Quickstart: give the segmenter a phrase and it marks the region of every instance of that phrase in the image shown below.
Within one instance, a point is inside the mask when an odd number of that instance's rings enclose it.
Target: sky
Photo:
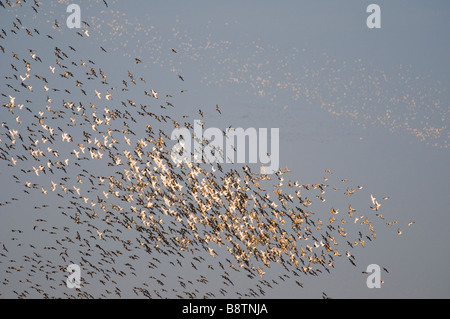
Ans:
[[[292,280],[281,281],[264,292],[266,298],[321,298],[323,292],[334,298],[449,298],[450,280],[446,272],[450,263],[448,225],[450,221],[449,208],[449,123],[450,45],[448,41],[450,4],[446,1],[272,1],[120,1],[86,1],[80,2],[81,20],[88,22],[89,37],[75,34],[81,29],[69,29],[66,25],[68,1],[44,1],[36,14],[29,6],[0,8],[1,23],[8,35],[0,43],[6,53],[0,52],[0,68],[13,75],[10,64],[22,65],[19,74],[24,74],[23,64],[12,56],[11,51],[31,61],[29,49],[34,49],[45,63],[33,63],[33,73],[49,77],[49,88],[58,86],[62,91],[56,92],[42,90],[42,81],[32,77],[33,93],[18,87],[20,93],[7,86],[13,79],[0,78],[1,105],[10,101],[10,96],[16,93],[18,104],[30,99],[31,114],[24,113],[20,117],[26,124],[34,121],[33,115],[44,107],[50,94],[55,100],[86,99],[74,85],[52,76],[48,64],[55,66],[54,46],[60,47],[75,61],[92,59],[107,75],[111,86],[120,87],[129,72],[146,78],[145,87],[159,92],[160,97],[175,92],[171,101],[176,107],[167,109],[168,114],[181,120],[181,115],[189,115],[190,124],[201,117],[197,109],[203,110],[205,127],[279,128],[279,168],[290,167],[289,178],[304,183],[321,183],[324,177],[330,177],[329,184],[348,187],[340,181],[347,178],[350,186],[363,185],[362,190],[351,197],[352,205],[365,207],[367,214],[374,214],[368,207],[371,193],[377,198],[390,197],[381,202],[383,215],[398,222],[398,226],[386,227],[380,222],[376,240],[355,250],[356,268],[346,261],[338,262],[330,274],[302,277],[303,289]],[[56,207],[68,205],[70,197],[43,196],[41,191],[23,193],[23,182],[28,181],[49,185],[48,175],[39,180],[20,173],[21,169],[29,170],[34,164],[24,160],[11,167],[9,159],[0,161],[0,202],[5,203],[15,196],[18,200],[0,207],[0,243],[9,246],[7,257],[0,259],[0,280],[8,278],[10,282],[0,288],[1,297],[14,298],[23,287],[21,274],[7,274],[8,260],[14,259],[19,265],[24,255],[32,256],[32,249],[19,247],[12,238],[18,238],[26,244],[54,245],[53,237],[32,231],[37,219],[43,218],[62,229],[67,221]],[[159,276],[164,268],[166,287],[177,287],[175,277],[196,278],[195,272],[188,267],[170,268],[168,258],[159,269],[149,270],[142,259],[133,263],[143,276]],[[380,289],[368,289],[364,272],[369,264],[377,264],[390,270],[381,274],[384,283]],[[375,2],[381,7],[381,29],[368,29],[366,6]],[[327,200],[319,210],[328,213],[329,205],[346,210],[350,198],[329,193]],[[23,24],[40,30],[41,36],[28,37],[25,31],[15,35],[9,31],[17,16]],[[119,286],[124,297],[135,297],[130,288],[141,284],[142,277],[129,275]],[[90,161],[82,165],[87,171],[106,175],[113,172],[100,161]],[[26,128],[18,126],[14,116],[3,107],[0,120],[11,127],[16,126],[26,137]],[[244,291],[256,283],[241,278],[233,287],[234,291]],[[140,102],[141,94],[130,84],[130,90],[123,95]],[[74,292],[61,287],[50,293],[62,298]],[[98,297],[104,287],[91,284],[89,292]],[[61,153],[70,156],[71,146],[59,142]],[[78,127],[66,128],[73,136],[82,137]],[[280,270],[275,266],[265,271],[275,278]],[[140,122],[132,128],[142,134],[146,123]],[[4,147],[7,130],[2,127],[0,146]],[[75,248],[68,259],[80,262]],[[69,118],[55,119],[55,124],[66,125]],[[98,87],[86,82],[85,89],[92,91]],[[76,179],[77,171],[70,169],[70,179]],[[54,275],[63,281],[67,272]],[[59,260],[51,251],[48,260]],[[24,234],[11,233],[16,229],[24,230]],[[225,261],[222,254],[214,262]],[[12,175],[21,176],[17,184]],[[54,39],[45,38],[45,34],[52,34]]]

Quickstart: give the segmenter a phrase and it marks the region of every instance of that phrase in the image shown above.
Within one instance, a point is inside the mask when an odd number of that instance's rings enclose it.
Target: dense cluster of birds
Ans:
[[[0,1],[2,16],[6,17],[5,11],[15,9],[16,16],[10,15],[3,21],[0,43],[2,67],[9,66],[2,72],[1,105],[0,159],[7,169],[1,172],[2,184],[20,187],[20,193],[3,192],[0,206],[1,220],[10,219],[9,210],[33,200],[32,227],[19,226],[11,229],[12,237],[2,231],[0,254],[0,293],[5,296],[22,298],[39,297],[98,298],[135,296],[151,298],[177,297],[181,298],[262,297],[270,289],[284,282],[295,282],[301,289],[305,277],[331,273],[341,258],[356,267],[355,249],[376,240],[376,224],[393,226],[398,234],[402,233],[397,221],[390,221],[381,214],[381,201],[371,195],[365,207],[335,207],[326,201],[326,193],[339,193],[347,200],[356,196],[363,186],[352,186],[347,179],[338,180],[339,185],[331,186],[333,172],[326,170],[322,182],[305,184],[291,179],[288,168],[280,169],[274,174],[261,174],[258,167],[185,162],[174,164],[170,132],[177,127],[192,128],[188,115],[181,115],[182,106],[173,101],[185,93],[184,89],[170,93],[156,87],[157,78],[144,78],[148,72],[138,66],[146,62],[141,56],[120,62],[130,68],[123,77],[103,61],[110,49],[106,44],[80,49],[58,32],[62,23],[56,20],[44,31],[28,25],[22,15],[39,12],[45,4],[34,0]],[[82,269],[81,287],[70,291],[66,285],[68,264],[79,264]],[[95,33],[84,20],[82,30],[72,32],[81,41],[86,41]],[[174,46],[166,52],[175,58],[183,50]],[[13,46],[15,38],[26,38],[25,47]],[[185,84],[184,75],[177,73],[173,80]],[[225,111],[215,104],[211,109],[219,115]],[[206,122],[203,112],[199,109],[198,115]]]

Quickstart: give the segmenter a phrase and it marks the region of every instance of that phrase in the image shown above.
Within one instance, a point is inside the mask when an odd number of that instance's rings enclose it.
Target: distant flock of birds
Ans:
[[[450,140],[448,120],[448,95],[444,84],[433,80],[433,74],[420,74],[413,66],[401,65],[387,69],[367,60],[336,58],[333,54],[307,47],[283,47],[271,45],[269,41],[254,40],[244,36],[232,37],[226,40],[215,35],[234,31],[242,21],[228,21],[224,24],[203,20],[205,33],[198,34],[190,29],[190,22],[178,16],[164,19],[170,27],[157,25],[159,10],[144,10],[137,17],[111,2],[109,7],[89,18],[90,28],[94,40],[109,46],[108,52],[128,57],[146,57],[142,68],[162,67],[174,73],[181,73],[183,68],[196,69],[196,78],[202,85],[230,90],[249,101],[245,106],[258,105],[252,111],[262,114],[261,105],[269,105],[267,113],[275,108],[287,117],[285,110],[297,111],[299,105],[321,108],[347,125],[363,128],[373,127],[394,133],[399,132],[407,133],[417,140],[434,147],[448,148]],[[168,48],[175,45],[178,52],[176,59],[167,54]],[[83,6],[92,11],[98,9],[90,2]],[[294,120],[289,125],[296,126],[298,121]],[[214,68],[206,67],[214,64]]]
[[[3,73],[0,143],[0,160],[9,169],[1,171],[3,185],[20,186],[21,192],[0,203],[0,219],[8,220],[16,206],[30,198],[35,202],[32,225],[11,230],[12,238],[2,241],[0,248],[1,285],[0,294],[6,297],[29,298],[111,298],[135,296],[150,298],[211,298],[226,297],[251,298],[264,296],[269,289],[286,281],[295,282],[301,289],[304,276],[317,276],[331,272],[341,258],[356,266],[356,259],[351,250],[376,240],[375,221],[396,228],[398,235],[402,233],[396,221],[384,221],[380,202],[372,195],[367,207],[356,210],[350,203],[345,211],[325,204],[327,192],[341,192],[350,199],[363,187],[334,187],[327,184],[333,173],[329,169],[322,183],[302,184],[289,178],[289,169],[285,168],[272,175],[255,173],[249,165],[233,168],[217,163],[183,163],[176,165],[171,161],[170,133],[174,128],[189,127],[188,115],[179,115],[181,108],[174,105],[170,98],[185,91],[165,95],[156,91],[145,78],[130,71],[120,80],[109,75],[113,71],[98,66],[109,50],[100,45],[91,57],[70,45],[61,45],[52,30],[46,32],[27,26],[20,13],[31,8],[38,15],[44,3],[36,1],[0,1],[2,10],[20,6],[19,16],[6,18],[2,25],[0,44],[3,65],[10,65]],[[83,270],[81,288],[70,290],[66,287],[67,265],[80,264]],[[13,46],[15,37],[39,38],[40,47],[26,50]],[[79,37],[89,37],[89,23],[85,23]],[[130,68],[143,62],[138,57],[130,61]],[[178,54],[179,49],[171,48],[169,54]],[[222,112],[219,106],[214,106],[219,116]],[[207,274],[220,278],[212,281]],[[56,20],[52,27],[61,28]],[[179,73],[178,80],[186,81]]]

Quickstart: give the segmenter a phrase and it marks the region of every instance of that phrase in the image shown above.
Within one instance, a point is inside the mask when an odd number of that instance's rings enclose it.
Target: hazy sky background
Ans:
[[[178,115],[189,114],[192,125],[201,107],[208,127],[280,128],[280,167],[289,166],[291,179],[306,183],[321,183],[326,168],[332,170],[336,183],[343,178],[365,187],[353,202],[369,204],[371,192],[378,198],[389,196],[389,200],[383,202],[383,214],[398,221],[403,234],[398,236],[395,227],[380,227],[375,241],[363,249],[357,248],[357,267],[341,262],[330,275],[302,278],[305,288],[300,288],[293,282],[286,282],[265,291],[268,298],[320,298],[322,291],[335,298],[448,298],[450,294],[450,252],[447,246],[450,240],[449,157],[449,125],[450,44],[448,40],[450,3],[446,1],[347,1],[108,1],[109,9],[100,1],[80,2],[82,20],[90,22],[90,38],[81,38],[65,26],[67,2],[46,1],[37,17],[28,7],[27,18],[39,29],[60,33],[59,42],[48,44],[24,37],[1,39],[0,44],[10,51],[23,52],[29,48],[45,51],[46,47],[74,45],[78,52],[100,63],[111,78],[121,79],[129,68],[137,70],[162,94],[187,89],[186,95],[174,97]],[[49,221],[53,210],[36,213],[32,208],[47,201],[37,192],[11,205],[0,208],[0,243],[9,242],[12,229],[31,229],[36,216],[43,213]],[[380,289],[368,289],[363,271],[372,263],[388,268],[389,273],[381,273],[385,284]],[[0,201],[4,202],[15,196],[11,169],[1,161]],[[381,5],[381,29],[368,29],[366,8],[371,2]],[[0,19],[10,25],[15,17],[15,9],[0,9]],[[0,69],[10,68],[11,56],[0,55]],[[346,207],[346,198],[339,197],[336,204]],[[59,29],[51,29],[55,18],[62,24]],[[96,48],[101,44],[109,53],[102,55]],[[215,111],[215,104],[220,105],[223,115],[219,117]],[[2,76],[0,92],[8,92]],[[440,128],[440,135],[430,135],[430,130]],[[3,295],[13,298],[11,286]],[[22,255],[9,253],[10,258],[20,259]],[[135,66],[133,59],[138,58],[144,62]],[[178,81],[177,74],[182,74],[186,82]],[[178,54],[172,54],[169,48],[177,48]],[[2,123],[8,112],[2,109]],[[405,225],[411,221],[416,221],[411,227]],[[29,242],[39,240],[30,236]],[[3,262],[0,271],[6,270]]]

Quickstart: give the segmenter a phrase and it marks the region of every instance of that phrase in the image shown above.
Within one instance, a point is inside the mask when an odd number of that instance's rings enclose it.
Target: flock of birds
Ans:
[[[204,26],[205,34],[192,34],[180,19],[175,18],[171,30],[165,31],[152,24],[158,18],[149,12],[139,17],[135,17],[120,10],[105,10],[91,19],[92,28],[97,35],[97,40],[103,43],[116,43],[110,50],[131,58],[135,56],[146,57],[144,68],[155,66],[164,66],[174,72],[180,72],[184,68],[194,68],[198,74],[198,81],[207,87],[215,87],[227,89],[246,97],[254,96],[254,105],[269,104],[271,113],[274,106],[281,111],[299,104],[319,107],[333,116],[346,123],[366,129],[371,127],[382,128],[392,133],[405,132],[413,136],[418,140],[431,146],[445,149],[449,147],[450,135],[448,128],[448,92],[445,86],[437,81],[433,82],[426,76],[418,76],[411,66],[403,65],[387,70],[361,59],[345,60],[336,58],[325,52],[319,52],[304,48],[293,47],[287,50],[256,40],[237,42],[214,37],[217,21],[210,21]],[[181,61],[165,54],[168,47],[177,45]],[[234,22],[225,23],[222,28],[233,27]],[[131,48],[124,52],[123,47]]]
[[[365,207],[336,208],[325,200],[329,192],[340,193],[347,200],[354,198],[363,187],[353,186],[345,178],[332,187],[333,172],[326,170],[326,177],[319,183],[302,184],[290,178],[288,168],[280,169],[275,175],[259,174],[259,167],[184,162],[177,165],[172,161],[170,131],[182,127],[191,128],[188,115],[180,115],[181,106],[174,102],[185,90],[169,93],[153,86],[157,79],[144,77],[148,72],[138,67],[146,61],[139,57],[121,60],[130,70],[121,78],[103,61],[110,49],[106,44],[81,50],[73,44],[66,44],[63,36],[57,33],[62,24],[55,19],[45,31],[30,26],[22,15],[32,12],[39,16],[45,3],[27,0],[1,1],[2,16],[12,8],[17,11],[2,22],[0,45],[1,64],[9,68],[2,73],[1,106],[0,161],[9,168],[1,172],[2,184],[20,187],[20,193],[3,191],[0,208],[1,220],[10,219],[10,211],[33,200],[33,213],[23,213],[25,219],[34,219],[32,227],[15,226],[9,239],[2,229],[0,252],[0,294],[7,297],[28,298],[111,298],[116,297],[177,298],[262,297],[272,288],[290,282],[302,288],[305,276],[318,276],[330,272],[345,258],[351,266],[357,266],[354,250],[376,240],[376,224],[390,226],[402,233],[397,221],[390,221],[381,214],[381,201],[372,196]],[[66,288],[67,269],[68,264],[79,264],[82,269],[81,287],[73,290]],[[83,28],[74,36],[83,41],[95,34],[88,22],[83,21]],[[36,49],[13,46],[15,38],[27,39],[26,47],[36,41]],[[175,58],[183,50],[175,46],[166,52]],[[182,85],[186,82],[181,73],[172,79]],[[219,115],[224,111],[217,105],[211,109]],[[205,122],[203,110],[197,113]]]
[[[171,29],[165,31],[152,24],[159,19],[151,12],[141,11],[139,18],[123,11],[117,5],[121,1],[109,1],[109,6],[98,0],[83,4],[83,12],[93,12],[99,4],[104,7],[98,14],[85,17],[95,41],[110,46],[110,51],[129,58],[146,57],[142,68],[160,67],[167,68],[176,73],[181,73],[183,68],[195,68],[199,82],[206,86],[224,88],[247,97],[254,96],[254,104],[259,105],[267,101],[281,110],[294,107],[299,102],[321,108],[345,123],[366,129],[370,127],[383,128],[391,132],[407,132],[417,139],[433,147],[448,148],[450,137],[448,126],[448,91],[439,81],[432,83],[427,77],[418,76],[411,67],[402,65],[386,70],[361,59],[345,60],[335,58],[324,52],[311,51],[305,48],[292,47],[287,52],[274,45],[269,45],[258,40],[238,42],[214,38],[213,33],[216,22],[210,21],[204,26],[205,33],[193,35],[180,19],[176,18]],[[53,22],[59,7],[70,4],[67,0],[50,1],[47,5],[50,9],[38,15],[34,13],[23,15],[34,22],[46,17],[48,22]],[[171,46],[177,46],[180,58],[176,59],[165,53]],[[225,22],[224,28],[233,27],[235,22]],[[53,28],[56,33],[63,34],[62,28]],[[205,67],[214,64],[214,69]]]

